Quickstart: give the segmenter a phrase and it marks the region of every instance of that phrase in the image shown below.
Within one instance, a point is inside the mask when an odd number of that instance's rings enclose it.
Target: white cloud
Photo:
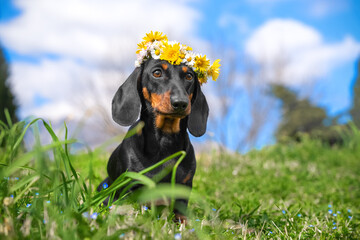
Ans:
[[[136,44],[143,35],[151,30],[158,30],[166,32],[170,37],[179,40],[185,40],[193,43],[194,36],[193,33],[197,25],[193,23],[200,19],[200,14],[182,2],[157,1],[156,6],[152,2],[143,0],[139,1],[129,1],[107,0],[103,1],[69,0],[58,1],[46,0],[19,0],[14,2],[23,14],[8,24],[0,26],[0,34],[2,42],[6,47],[23,54],[55,54],[87,61],[96,62],[104,60],[108,54],[116,55],[115,59],[127,57],[127,53],[136,49]]]
[[[264,67],[266,79],[272,82],[281,82],[289,85],[300,84],[324,77],[337,67],[345,62],[354,60],[360,54],[360,43],[357,42],[350,36],[345,37],[342,41],[330,44],[324,42],[320,33],[315,29],[295,20],[283,19],[272,19],[256,29],[246,42],[245,50],[247,54]]]
[[[146,32],[159,30],[167,34],[169,38],[180,41],[193,47],[198,52],[208,49],[208,44],[195,36],[197,21],[201,19],[201,14],[188,6],[187,1],[170,1],[162,0],[155,2],[143,0],[137,1],[111,0],[98,1],[94,0],[65,0],[61,1],[53,0],[16,0],[15,5],[21,10],[21,15],[11,21],[0,25],[0,40],[5,47],[20,55],[30,56],[37,58],[37,62],[12,62],[11,73],[12,84],[20,104],[22,116],[33,115],[39,115],[54,120],[58,120],[71,116],[78,118],[84,110],[83,104],[91,108],[92,104],[99,101],[103,102],[110,109],[112,95],[125,77],[118,79],[120,73],[129,72],[133,69],[137,44]],[[37,105],[36,100],[37,95],[47,100],[41,107]],[[98,98],[94,99],[94,88]],[[55,59],[47,56],[56,55]],[[96,86],[86,89],[91,84]],[[77,105],[79,101],[82,105]]]
[[[22,116],[34,115],[54,120],[58,120],[70,117],[78,119],[82,117],[87,108],[91,108],[100,102],[108,101],[110,103],[113,92],[109,93],[108,89],[115,88],[123,78],[119,73],[115,74],[113,70],[103,70],[99,68],[93,68],[71,60],[43,60],[39,63],[35,64],[20,62],[16,62],[11,65],[11,78],[12,86],[22,109]],[[47,100],[40,105],[36,102],[38,97]],[[95,103],[94,101],[95,96],[97,98]],[[104,103],[104,106],[111,105]],[[106,109],[110,110],[110,106]],[[109,96],[105,94],[107,92]]]

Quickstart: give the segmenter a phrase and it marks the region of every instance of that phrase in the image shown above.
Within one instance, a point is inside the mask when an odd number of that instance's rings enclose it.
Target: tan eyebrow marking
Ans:
[[[162,66],[164,70],[167,70],[168,69],[168,65],[164,63],[163,62]]]
[[[183,65],[182,70],[185,74],[188,70],[189,69],[185,66],[184,67]]]

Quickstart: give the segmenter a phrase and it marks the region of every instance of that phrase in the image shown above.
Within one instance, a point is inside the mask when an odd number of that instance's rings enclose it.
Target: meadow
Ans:
[[[49,123],[41,119],[36,119],[30,122],[0,124],[0,211],[0,239],[7,239],[360,239],[360,132],[356,129],[344,134],[344,144],[337,146],[329,146],[319,141],[303,137],[301,142],[291,142],[284,144],[277,144],[242,154],[210,149],[205,153],[197,153],[198,165],[190,198],[187,226],[173,221],[171,200],[168,207],[159,208],[148,204],[159,198],[169,199],[187,196],[191,190],[172,184],[164,185],[144,176],[145,172],[139,173],[127,173],[121,176],[115,184],[98,193],[95,188],[106,175],[106,165],[109,155],[107,143],[97,148],[73,153],[72,146],[77,141],[70,138],[66,126],[61,134],[56,134]],[[120,188],[125,188],[134,184],[145,185],[141,190],[131,194],[123,191],[120,199],[108,207],[100,204],[105,197]],[[38,128],[44,127],[53,141],[49,144],[41,144]],[[31,149],[26,150],[22,142],[26,132],[31,133],[35,143]],[[160,163],[174,158],[178,161],[164,174],[172,174],[184,154],[179,152]],[[119,142],[122,138],[117,138],[109,143]]]

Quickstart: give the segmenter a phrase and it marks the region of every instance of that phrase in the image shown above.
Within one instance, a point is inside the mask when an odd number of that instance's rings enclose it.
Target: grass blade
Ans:
[[[174,197],[180,199],[187,199],[190,195],[192,190],[188,187],[180,184],[174,186],[170,184],[159,184],[155,187],[157,188],[149,189],[141,189],[137,195],[136,193],[134,198],[138,201],[143,203],[160,199],[166,198],[170,198]]]

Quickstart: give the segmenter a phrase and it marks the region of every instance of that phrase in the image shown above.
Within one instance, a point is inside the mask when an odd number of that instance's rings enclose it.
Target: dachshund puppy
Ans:
[[[196,161],[193,147],[189,139],[188,131],[195,137],[202,136],[206,130],[209,108],[205,97],[201,90],[197,75],[192,69],[183,64],[173,65],[166,61],[158,59],[150,59],[137,67],[117,91],[112,101],[112,116],[115,122],[121,125],[134,127],[141,121],[145,124],[140,133],[125,139],[115,150],[110,157],[107,167],[108,177],[98,187],[99,192],[105,182],[110,186],[121,174],[127,171],[138,172],[181,150],[186,151],[186,156],[178,167],[176,174],[176,183],[185,185],[191,188],[196,168]],[[166,166],[161,166],[145,175],[151,178],[162,170]],[[189,201],[182,199],[177,199],[175,205],[181,203],[186,207]],[[169,183],[171,173],[159,181]],[[176,159],[172,160],[174,164]]]

